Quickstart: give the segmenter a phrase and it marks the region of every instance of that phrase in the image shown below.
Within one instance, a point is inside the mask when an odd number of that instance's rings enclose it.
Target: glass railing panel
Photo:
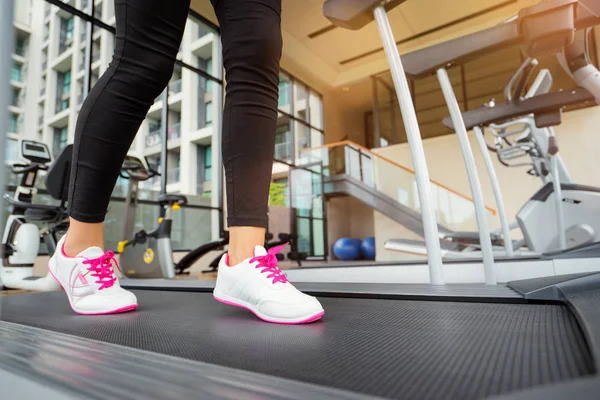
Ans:
[[[303,151],[301,160],[305,163],[320,161],[324,164],[324,176],[346,175],[361,182],[405,206],[419,213],[421,209],[414,172],[410,169],[350,141],[346,141],[336,144],[310,149]],[[438,222],[450,230],[463,231],[477,231],[474,204],[470,197],[452,189],[438,182],[431,181],[431,191]],[[489,223],[495,225],[496,212],[492,207],[487,207]]]
[[[350,146],[345,146],[345,165],[346,175],[347,175],[357,180],[362,181],[362,170],[360,164],[361,154],[360,156],[360,151]]]

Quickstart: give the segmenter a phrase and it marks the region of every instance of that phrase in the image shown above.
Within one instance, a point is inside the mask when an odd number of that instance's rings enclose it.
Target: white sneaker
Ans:
[[[312,322],[321,318],[324,314],[324,310],[316,298],[302,293],[293,286],[278,267],[276,255],[283,246],[276,247],[267,252],[262,246],[255,246],[254,257],[246,260],[235,266],[228,266],[228,254],[224,255],[219,264],[217,281],[213,294],[215,299],[223,303],[247,309],[263,320],[268,322],[286,324],[299,324]]]
[[[62,287],[66,293],[71,307],[77,314],[94,315],[119,313],[136,309],[138,306],[136,297],[133,293],[121,288],[113,267],[113,263],[119,268],[112,251],[104,252],[99,247],[90,247],[75,257],[70,257],[65,254],[64,249],[65,236],[57,243],[57,249],[49,262],[49,272]]]

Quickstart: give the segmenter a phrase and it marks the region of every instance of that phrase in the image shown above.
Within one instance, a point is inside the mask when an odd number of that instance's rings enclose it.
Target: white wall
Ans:
[[[598,154],[600,150],[600,107],[594,107],[563,114],[563,124],[555,128],[561,155],[568,168],[573,180],[579,184],[600,186],[600,158]],[[470,197],[470,189],[458,141],[455,135],[448,135],[424,141],[424,145],[430,178]],[[511,221],[524,203],[541,187],[540,179],[526,174],[526,167],[514,168],[507,168],[498,163],[497,159],[493,157],[495,167],[502,190],[506,209]],[[384,251],[383,245],[387,239],[394,237],[414,238],[411,234],[385,216],[375,212],[374,219],[378,256],[378,260],[394,260],[401,259],[399,253]],[[483,160],[478,148],[474,135],[469,135],[473,150],[486,205],[496,208],[495,202]],[[374,150],[374,151],[408,167],[413,168],[407,143]],[[493,217],[491,229],[499,228],[499,220]]]
[[[30,25],[30,9],[29,2],[21,0],[22,1],[14,1],[14,21],[21,24],[28,26]]]

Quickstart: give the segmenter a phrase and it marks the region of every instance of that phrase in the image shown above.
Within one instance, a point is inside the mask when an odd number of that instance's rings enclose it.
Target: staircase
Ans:
[[[326,198],[341,196],[351,196],[422,237],[423,233],[420,206],[418,197],[414,171],[351,141],[344,141],[302,151],[300,164],[311,164],[317,162],[323,163],[323,191]],[[431,187],[440,234],[456,231],[472,231],[477,229],[474,205],[472,199],[438,182],[431,180]],[[489,219],[495,217],[497,211],[487,206]]]

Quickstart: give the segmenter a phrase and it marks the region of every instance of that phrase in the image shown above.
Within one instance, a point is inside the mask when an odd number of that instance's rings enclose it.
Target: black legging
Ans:
[[[96,223],[104,221],[109,201],[123,161],[139,128],[154,100],[163,90],[172,76],[175,60],[184,31],[190,0],[114,0],[116,19],[115,49],[113,59],[108,68],[90,92],[81,109],[76,128],[69,198],[70,216],[80,222]],[[227,85],[223,119],[222,154],[226,175],[226,188],[229,226],[250,226],[267,227],[268,196],[272,165],[277,117],[279,66],[282,44],[280,22],[281,0],[212,0],[220,26]]]

